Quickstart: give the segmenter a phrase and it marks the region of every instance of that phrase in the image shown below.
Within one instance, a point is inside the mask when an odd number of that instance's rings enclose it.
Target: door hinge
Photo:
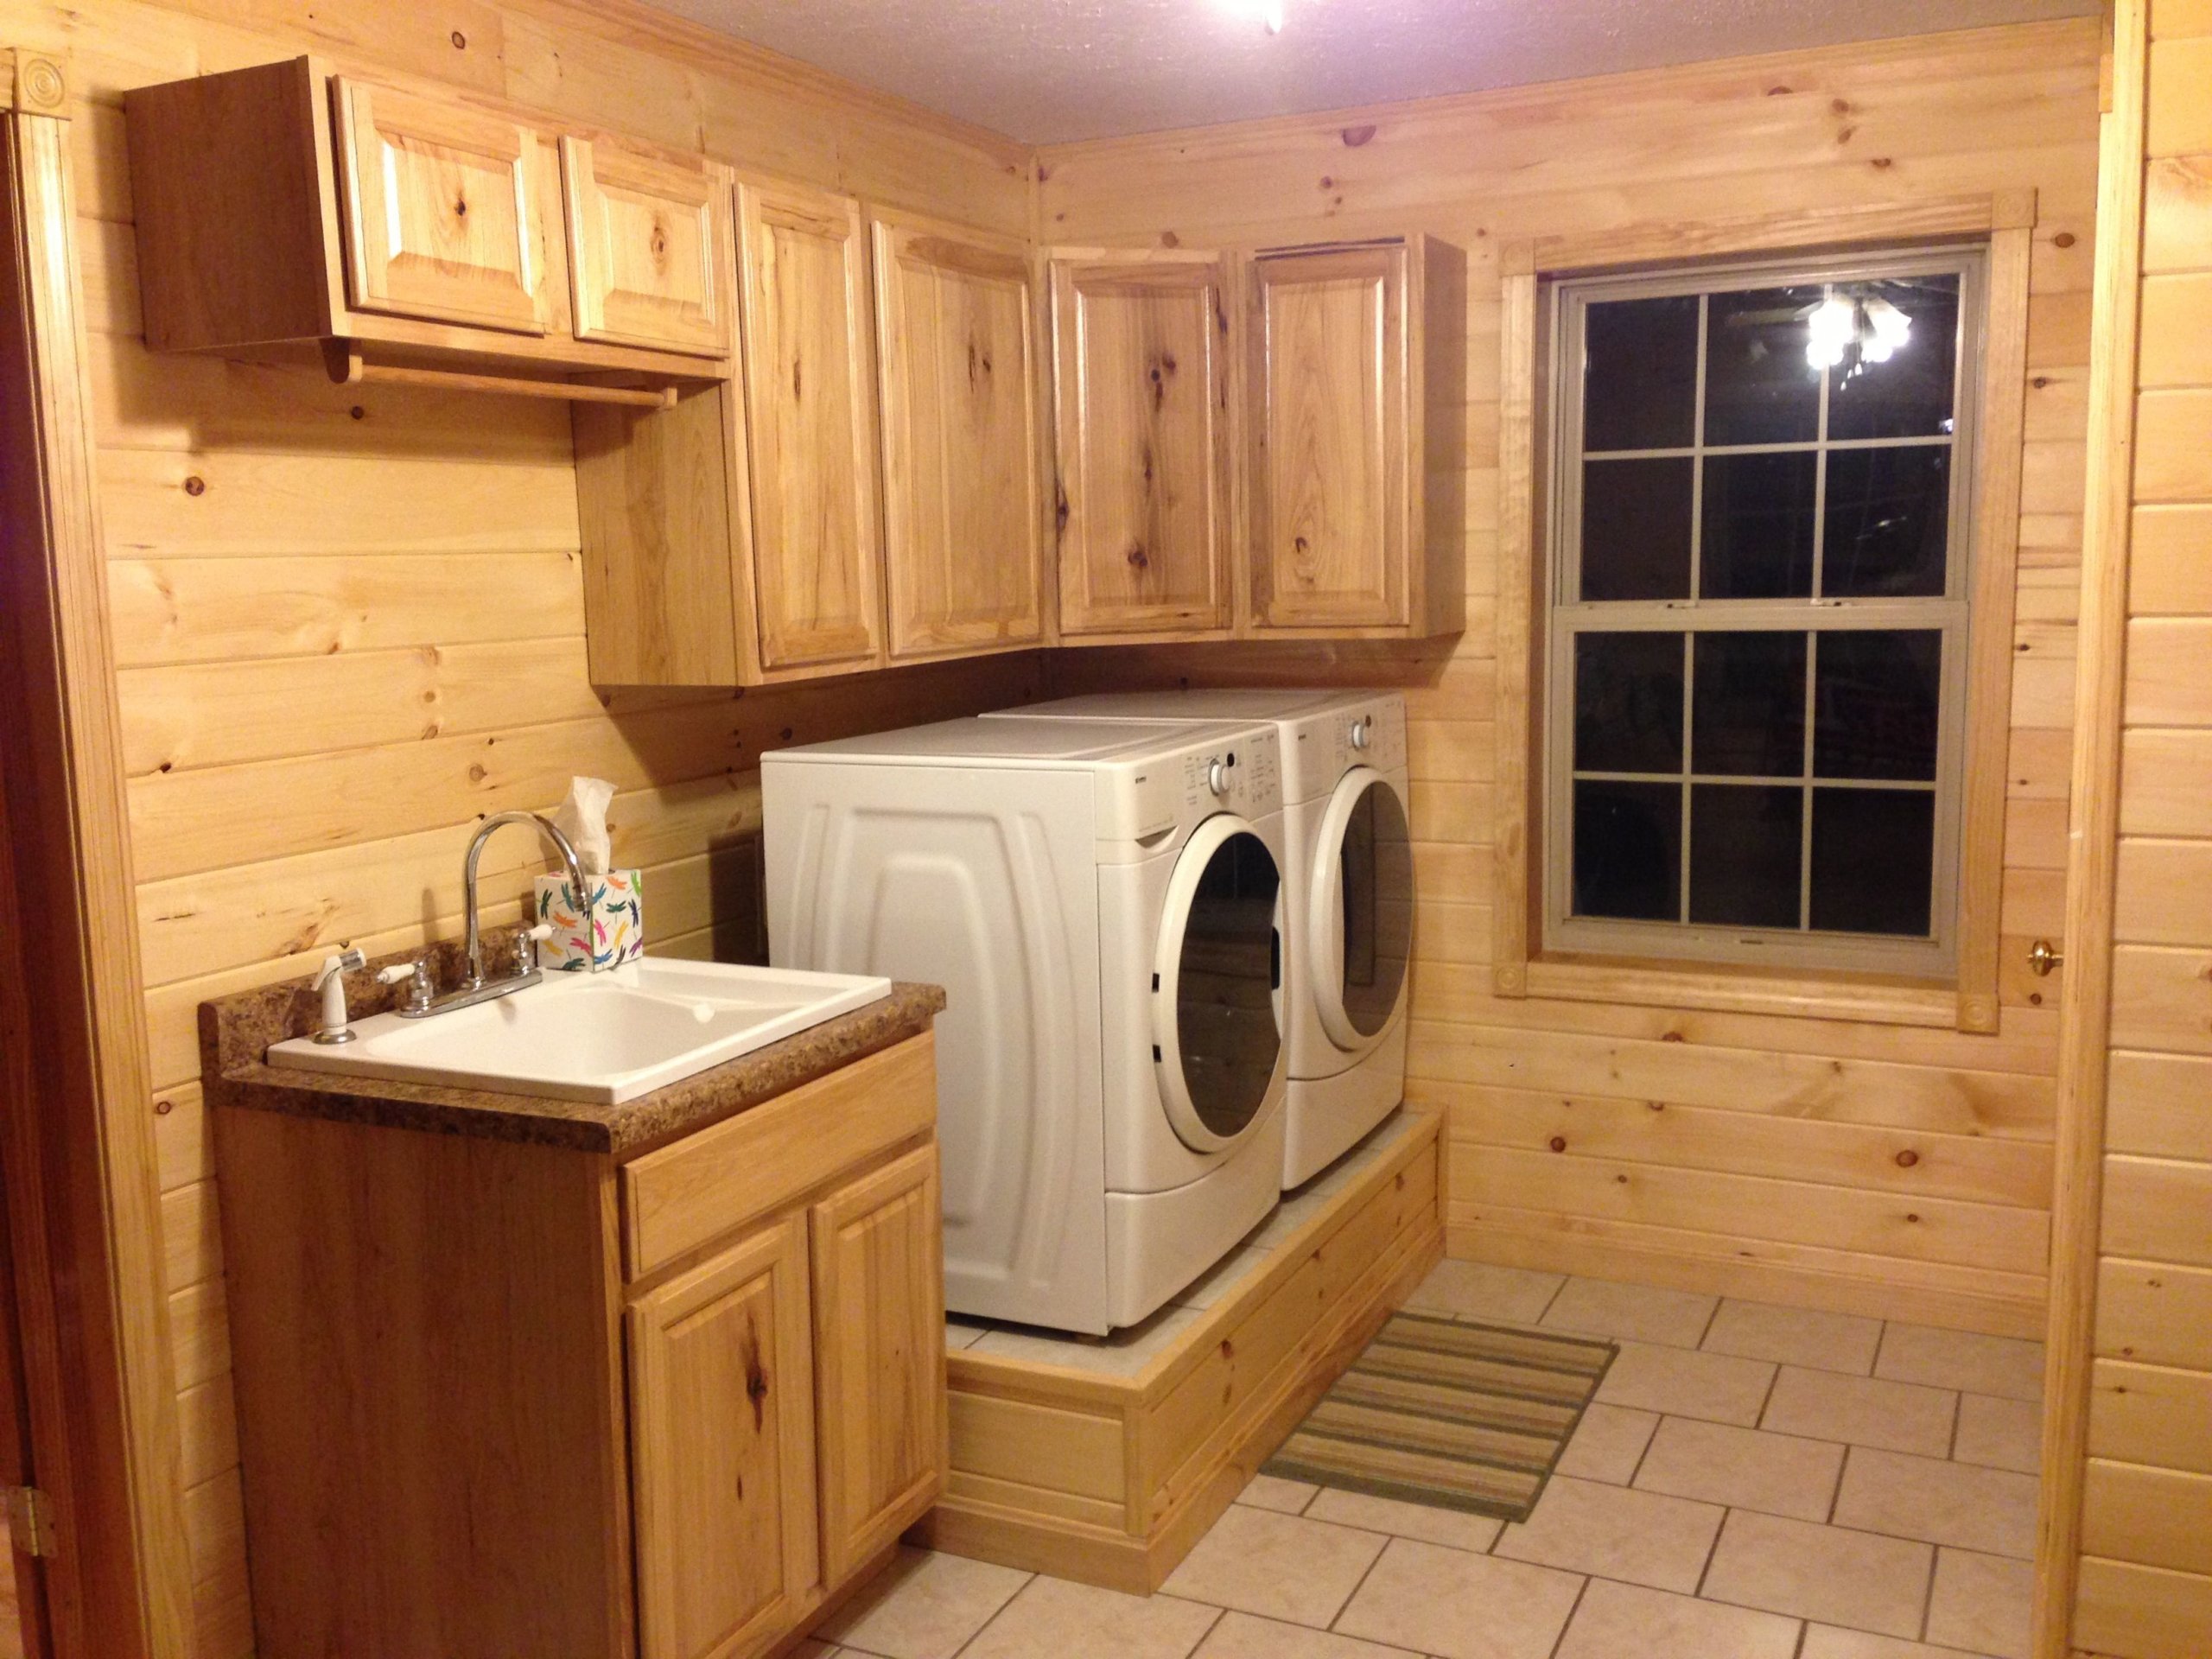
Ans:
[[[50,1557],[56,1552],[50,1500],[40,1488],[27,1486],[4,1488],[7,1516],[15,1550],[34,1557]]]

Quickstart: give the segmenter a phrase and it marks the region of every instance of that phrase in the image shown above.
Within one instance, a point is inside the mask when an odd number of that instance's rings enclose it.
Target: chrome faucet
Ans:
[[[482,847],[493,831],[508,823],[533,824],[558,854],[567,879],[580,904],[588,903],[584,878],[574,846],[556,825],[537,813],[511,810],[487,818],[473,836],[464,860],[465,974],[458,986],[441,995],[436,993],[428,957],[388,966],[376,976],[382,984],[407,984],[404,1005],[396,1011],[404,1019],[420,1019],[486,1001],[541,982],[536,944],[552,934],[549,925],[526,923],[515,937],[512,970],[508,976],[487,982],[484,971],[479,905],[478,869]],[[588,962],[588,971],[596,971],[596,961]]]
[[[493,832],[508,823],[534,825],[558,854],[577,905],[588,908],[590,898],[575,851],[567,836],[548,818],[533,812],[516,810],[499,813],[486,820],[473,836],[465,856],[463,878],[466,975],[459,988],[463,993],[478,991],[485,986],[480,925],[477,873],[481,849]]]

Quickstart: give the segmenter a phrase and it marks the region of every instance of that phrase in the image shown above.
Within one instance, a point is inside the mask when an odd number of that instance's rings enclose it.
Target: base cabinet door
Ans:
[[[837,1190],[811,1208],[823,1577],[832,1586],[894,1539],[927,1510],[940,1491],[947,1457],[940,1199],[937,1148],[932,1143]]]
[[[741,1242],[634,1302],[629,1309],[632,1462],[640,1659],[741,1659],[773,1646],[797,1621],[817,1580],[814,1409],[807,1274],[807,1217],[799,1213]]]
[[[1236,555],[1228,285],[1225,262],[1216,254],[1152,251],[1059,253],[1051,264],[1058,479],[1059,622],[1063,637],[1173,632],[1191,636],[1228,630],[1232,620],[1232,559]]]
[[[1036,372],[1032,350],[1033,297],[1029,257],[1023,245],[979,234],[879,218],[873,225],[881,413],[888,645],[898,660],[1035,644],[1041,636],[1041,529]]]

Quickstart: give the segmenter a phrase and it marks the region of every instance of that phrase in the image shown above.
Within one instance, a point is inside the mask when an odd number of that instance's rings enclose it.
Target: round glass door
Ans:
[[[1260,836],[1243,820],[1224,814],[1204,823],[1187,844],[1171,880],[1155,969],[1154,1021],[1162,1098],[1179,1138],[1196,1149],[1210,1151],[1230,1146],[1247,1131],[1266,1106],[1281,1066],[1280,1015],[1281,880],[1276,859]]]
[[[1408,816],[1398,790],[1381,774],[1363,766],[1345,774],[1326,810],[1316,847],[1313,921],[1314,997],[1324,1027],[1338,1047],[1355,1052],[1366,1048],[1387,1029],[1401,1005],[1409,954],[1413,908],[1413,885]]]

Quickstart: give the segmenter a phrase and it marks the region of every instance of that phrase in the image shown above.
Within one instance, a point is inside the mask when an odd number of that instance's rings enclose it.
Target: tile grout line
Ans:
[[[1841,1491],[1847,1480],[1853,1452],[1857,1449],[1852,1443],[1846,1443],[1844,1458],[1839,1463],[1835,1486],[1831,1497],[1824,1525],[1836,1526],[1835,1516],[1840,1503]]]
[[[1719,1544],[1731,1516],[1736,1512],[1734,1506],[1725,1506],[1720,1522],[1716,1528],[1695,1585],[1691,1593],[1694,1598],[1704,1600],[1703,1589],[1717,1555]]]
[[[1548,1659],[1556,1659],[1577,1618],[1594,1575],[1586,1575],[1577,1591],[1574,1600],[1548,1652]]]
[[[1396,1541],[1400,1535],[1385,1533],[1383,1547],[1375,1554],[1323,1629],[1326,1631],[1333,1633],[1338,1622],[1348,1611],[1393,1542]]]
[[[1937,1573],[1940,1569],[1942,1546],[1934,1546],[1931,1550],[1928,1580],[1923,1593],[1919,1638],[1924,1644],[1929,1640],[1928,1632],[1932,1618],[1932,1603]]]
[[[1704,1344],[1710,1337],[1713,1325],[1717,1323],[1719,1314],[1726,1299],[1717,1295],[1706,1320],[1701,1327],[1697,1339],[1692,1345],[1694,1351],[1705,1351]]]
[[[983,1622],[976,1630],[954,1650],[955,1659],[969,1651],[981,1637],[1031,1586],[1041,1577],[1048,1576],[1032,1572]]]

